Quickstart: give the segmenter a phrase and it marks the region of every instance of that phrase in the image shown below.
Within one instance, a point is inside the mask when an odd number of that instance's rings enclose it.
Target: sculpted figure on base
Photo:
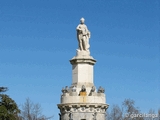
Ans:
[[[79,49],[77,50],[82,51],[89,51],[90,44],[89,46],[89,44],[90,32],[87,27],[84,23],[85,19],[83,18],[80,19],[80,24],[78,25],[76,31],[77,29],[77,37],[79,44]]]

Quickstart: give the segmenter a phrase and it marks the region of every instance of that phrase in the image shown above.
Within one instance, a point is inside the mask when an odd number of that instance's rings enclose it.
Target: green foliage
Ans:
[[[5,92],[9,89],[7,87],[0,87],[0,92]]]
[[[14,100],[9,97],[8,95],[4,94],[0,94],[0,120],[18,120],[18,115],[20,112],[20,110],[19,110],[17,105]]]

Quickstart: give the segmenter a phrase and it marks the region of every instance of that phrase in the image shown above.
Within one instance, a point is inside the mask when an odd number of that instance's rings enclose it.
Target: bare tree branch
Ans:
[[[29,98],[27,98],[25,103],[23,104],[25,105],[22,105],[21,120],[47,120],[53,117],[48,117],[48,118],[44,115],[42,115],[42,109],[40,105],[41,104],[35,104],[32,102],[31,101]]]

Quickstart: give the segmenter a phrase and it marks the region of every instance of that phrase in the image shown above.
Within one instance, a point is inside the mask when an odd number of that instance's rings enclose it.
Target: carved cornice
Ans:
[[[84,63],[82,64],[87,63],[93,65],[96,63],[96,60],[91,58],[74,58],[70,60],[70,62],[73,66],[75,64],[79,64]]]
[[[61,113],[74,112],[82,113],[83,112],[96,112],[105,113],[107,108],[110,106],[107,104],[85,104],[81,103],[77,104],[75,103],[71,103],[73,104],[59,104],[57,105],[61,112]]]

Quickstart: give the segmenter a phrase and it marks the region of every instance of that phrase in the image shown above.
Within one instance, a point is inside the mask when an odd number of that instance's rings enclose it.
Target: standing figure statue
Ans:
[[[80,24],[78,25],[76,31],[77,29],[77,37],[79,44],[79,49],[77,50],[82,51],[89,51],[90,44],[89,46],[89,44],[90,32],[87,27],[84,23],[85,19],[83,18],[80,19]]]

